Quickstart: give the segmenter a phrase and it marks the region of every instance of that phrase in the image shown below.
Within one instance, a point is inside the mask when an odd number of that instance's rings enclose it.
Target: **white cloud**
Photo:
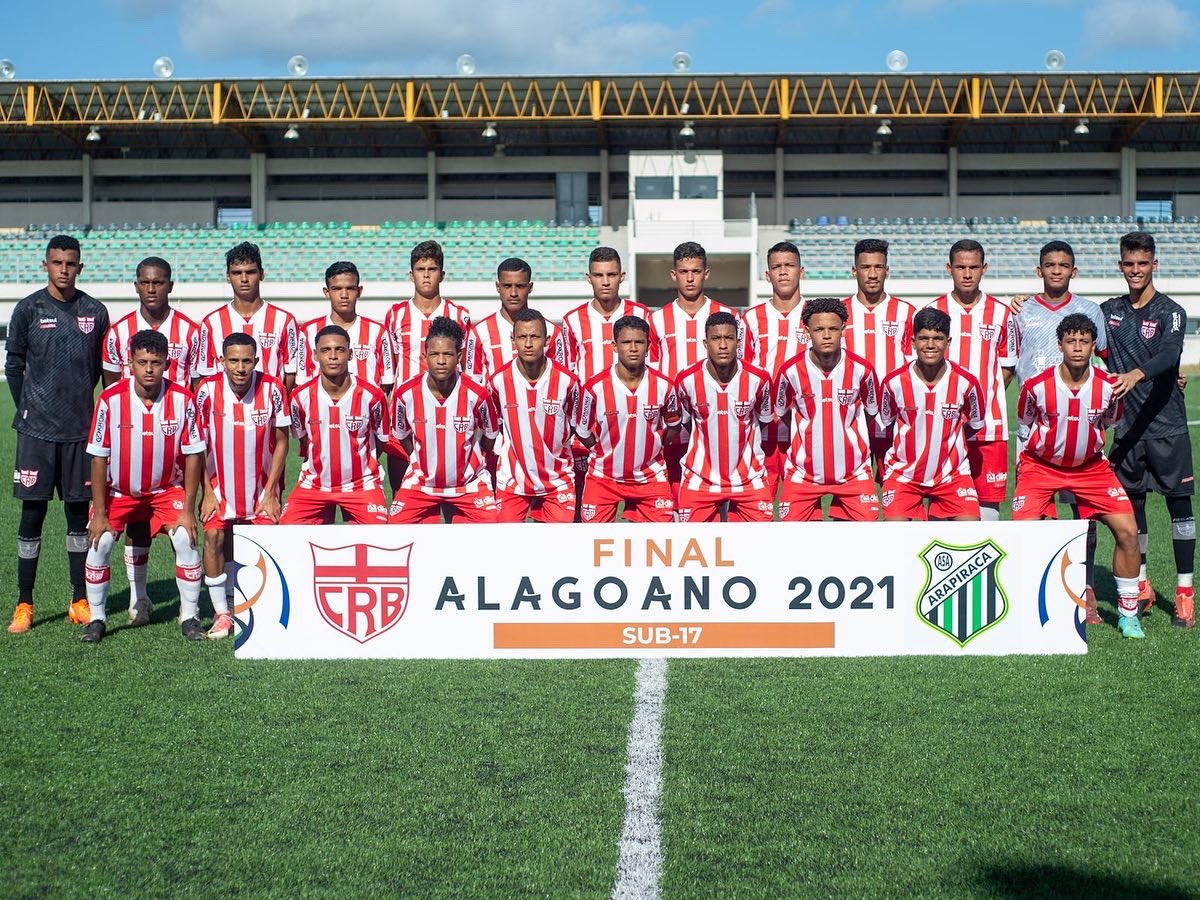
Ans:
[[[1178,7],[1170,0],[1144,0],[1133,5],[1126,0],[1103,0],[1085,13],[1083,27],[1085,41],[1092,49],[1113,48],[1118,47],[1137,50],[1172,49],[1183,46],[1191,37],[1195,29],[1194,15]]]
[[[182,4],[181,38],[186,49],[209,58],[253,57],[283,62],[295,52],[308,56],[315,74],[322,74],[322,61],[337,61],[340,75],[348,64],[356,71],[441,72],[451,75],[457,55],[468,52],[476,58],[480,73],[599,72],[623,70],[640,65],[666,69],[681,32],[648,18],[643,11],[616,0],[497,0],[491,3],[449,0],[434,4],[402,0],[188,0]]]

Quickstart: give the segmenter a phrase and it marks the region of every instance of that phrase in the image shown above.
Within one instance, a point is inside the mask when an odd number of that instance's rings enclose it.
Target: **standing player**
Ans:
[[[300,455],[303,461],[297,485],[290,493],[279,524],[331,524],[336,510],[340,508],[346,523],[383,524],[387,522],[387,504],[382,490],[383,478],[377,459],[388,440],[386,400],[381,390],[349,373],[350,336],[341,326],[331,325],[321,330],[316,337],[316,352],[321,375],[295,389],[289,402],[292,433],[300,442]]]
[[[205,377],[219,373],[219,352],[227,335],[236,331],[247,334],[254,338],[259,351],[259,370],[282,381],[289,395],[296,383],[299,334],[297,323],[290,313],[262,299],[260,291],[264,273],[259,246],[243,241],[225,254],[227,279],[233,290],[233,299],[208,315],[201,322],[199,342],[200,352],[199,375]]]
[[[844,302],[836,298],[815,298],[805,304],[804,321],[810,342],[809,350],[785,364],[775,381],[774,414],[779,418],[791,417],[791,437],[786,458],[785,479],[779,505],[781,521],[820,521],[822,497],[831,495],[830,517],[837,520],[870,521],[879,519],[879,503],[871,473],[870,443],[866,415],[877,416],[879,386],[869,362],[842,349],[842,337],[847,317]]]
[[[397,386],[420,374],[427,335],[434,318],[445,317],[456,322],[465,333],[470,326],[470,317],[465,308],[441,297],[440,288],[445,276],[443,248],[435,241],[429,240],[416,245],[410,255],[410,275],[415,292],[411,299],[394,304],[385,316],[384,327],[390,339],[395,356],[394,371]]]
[[[408,465],[402,476],[391,481],[398,486],[393,495],[389,521],[404,524],[439,522],[444,514],[448,523],[458,514],[467,522],[496,522],[497,514],[496,500],[483,464],[483,453],[491,450],[498,433],[494,408],[490,395],[472,379],[459,376],[458,363],[463,344],[463,330],[456,321],[440,316],[431,323],[425,342],[424,372],[398,386],[393,398],[392,438],[408,456]]]
[[[650,345],[650,326],[644,318],[630,315],[619,318],[613,327],[615,364],[590,380],[584,389],[576,433],[582,443],[593,450],[581,505],[581,519],[586,522],[614,522],[618,504],[623,502],[625,520],[643,522],[670,522],[674,511],[663,449],[680,425],[678,397],[668,378],[645,364]]]
[[[523,311],[529,309],[528,300],[533,287],[532,270],[528,263],[518,258],[507,258],[499,264],[495,286],[500,298],[500,310],[472,324],[467,334],[464,373],[486,386],[492,376],[517,356],[513,338],[516,317]],[[566,346],[562,330],[543,319],[548,330],[544,355],[562,365],[566,364]]]
[[[1017,468],[1017,482],[1012,504],[1013,520],[1054,517],[1054,493],[1070,489],[1082,516],[1104,522],[1115,538],[1112,571],[1117,584],[1120,633],[1129,638],[1145,637],[1138,619],[1138,555],[1137,527],[1129,500],[1103,455],[1105,429],[1114,426],[1122,417],[1122,405],[1116,394],[1117,378],[1090,364],[1099,330],[1088,314],[1074,313],[1064,316],[1056,327],[1062,362],[1023,382],[1017,405],[1017,416],[1027,435]],[[1086,622],[1100,624],[1093,593],[1085,599]]]
[[[706,250],[696,242],[684,242],[674,249],[671,277],[677,288],[677,297],[670,303],[653,311],[650,318],[651,335],[657,341],[651,348],[650,361],[661,373],[674,381],[680,373],[705,358],[705,327],[709,317],[718,312],[725,312],[734,317],[738,358],[743,358],[745,351],[745,323],[735,311],[708,298],[704,293],[704,286],[709,274]],[[679,485],[681,476],[681,461],[688,444],[688,421],[686,416],[677,441],[666,446],[666,454],[669,479],[672,485]]]
[[[351,374],[389,393],[395,381],[393,371],[394,359],[390,337],[381,322],[357,314],[357,304],[363,293],[359,272],[354,263],[346,261],[333,262],[326,270],[323,293],[330,303],[330,313],[305,322],[300,328],[300,333],[297,369],[300,378],[306,381],[317,376],[319,368],[315,354],[315,337],[327,325],[335,325],[344,329],[351,337]]]
[[[947,268],[954,285],[952,292],[935,300],[930,306],[948,314],[951,320],[949,359],[975,376],[983,391],[984,428],[969,437],[967,447],[971,474],[976,490],[982,519],[989,521],[999,520],[999,507],[1006,494],[1008,472],[1006,387],[1012,380],[1017,359],[1017,340],[1009,309],[1004,303],[980,290],[980,282],[987,269],[983,247],[974,240],[960,240],[951,246]]]
[[[103,378],[106,387],[123,378],[131,377],[130,344],[133,334],[146,329],[162,332],[168,338],[168,360],[165,378],[185,388],[198,379],[199,328],[192,320],[171,306],[169,296],[173,288],[171,265],[160,257],[147,257],[137,266],[134,286],[140,301],[139,308],[119,320],[108,329],[102,354]],[[126,532],[124,559],[130,591],[129,597],[130,625],[141,626],[149,623],[150,603],[147,588],[147,576],[151,539],[148,522],[130,522]]]
[[[888,257],[889,245],[885,240],[865,239],[855,243],[853,273],[857,283],[857,292],[844,300],[848,316],[843,341],[846,351],[868,361],[878,382],[913,358],[912,341],[912,320],[916,310],[911,304],[886,292],[886,280],[889,274]],[[877,480],[882,481],[883,463],[892,442],[891,431],[882,427],[876,415],[870,418],[871,455],[875,463]]]
[[[895,427],[892,446],[885,460],[882,505],[886,520],[921,520],[930,519],[979,520],[981,511],[971,476],[967,445],[969,434],[985,426],[983,391],[975,377],[963,367],[947,358],[952,326],[949,314],[928,306],[916,313],[913,320],[915,360],[888,375],[880,390],[880,419],[885,428]]]
[[[717,521],[723,504],[728,503],[728,517],[738,521],[771,521],[775,500],[768,489],[759,427],[774,418],[770,375],[740,360],[739,322],[730,312],[718,311],[706,319],[704,345],[708,358],[682,371],[675,382],[683,424],[693,423],[691,438],[682,463],[682,475],[674,514],[677,521]]]
[[[204,578],[216,616],[207,636],[215,639],[227,637],[234,627],[228,601],[234,590],[226,566],[232,562],[233,525],[240,524],[275,524],[281,516],[281,487],[287,459],[290,419],[287,400],[281,382],[256,370],[257,349],[251,336],[236,331],[225,338],[222,348],[222,373],[203,380],[197,389],[195,401],[200,433],[207,446],[207,479],[203,480],[200,519],[204,534]]]
[[[572,523],[575,512],[571,442],[572,427],[579,412],[580,383],[569,370],[546,356],[546,321],[540,312],[526,308],[516,313],[511,340],[516,349],[516,358],[501,368],[489,381],[502,435],[496,449],[499,459],[496,481],[496,498],[499,522],[524,522],[527,514],[541,522]]]
[[[1148,531],[1145,509],[1147,492],[1163,493],[1172,524],[1172,538],[1177,578],[1173,623],[1186,629],[1194,626],[1193,570],[1196,544],[1195,522],[1191,498],[1195,487],[1184,394],[1177,386],[1186,315],[1181,306],[1154,287],[1153,276],[1157,268],[1155,240],[1147,233],[1133,232],[1120,239],[1120,268],[1129,292],[1101,304],[1107,322],[1109,369],[1117,375],[1117,393],[1124,401],[1124,414],[1118,426],[1110,457],[1118,477],[1128,493],[1136,519],[1141,556],[1141,595],[1150,607],[1156,596],[1145,572]]]
[[[768,250],[766,277],[772,288],[772,296],[768,301],[751,307],[745,313],[745,357],[776,378],[786,363],[804,351],[809,343],[802,316],[804,301],[799,290],[804,271],[799,252],[794,244],[784,241],[774,245]],[[783,478],[789,442],[789,422],[786,413],[776,421],[763,427],[761,436],[769,490],[773,498]]]
[[[97,403],[87,450],[92,457],[92,517],[87,532],[86,589],[91,618],[82,635],[83,642],[98,643],[106,635],[106,604],[110,586],[110,555],[116,539],[129,522],[149,522],[151,534],[167,533],[175,551],[182,636],[191,641],[205,638],[199,617],[201,557],[196,545],[195,504],[203,469],[204,444],[198,428],[193,400],[188,390],[163,378],[169,354],[167,337],[159,331],[147,330],[136,333],[130,343],[132,377],[105,388]]]
[[[79,241],[61,234],[49,240],[43,265],[49,279],[46,287],[17,302],[8,324],[5,372],[16,410],[13,426],[17,433],[12,493],[22,503],[17,532],[17,602],[9,632],[24,633],[32,627],[34,590],[40,554],[43,524],[55,490],[63,502],[66,521],[66,547],[73,598],[67,611],[71,621],[81,625],[89,621],[84,572],[88,541],[88,502],[91,496],[90,467],[86,446],[93,405],[93,392],[101,374],[101,348],[110,323],[105,306],[75,287],[82,267]]]

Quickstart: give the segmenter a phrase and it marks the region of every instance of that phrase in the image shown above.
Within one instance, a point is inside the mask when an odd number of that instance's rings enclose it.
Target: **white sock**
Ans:
[[[176,554],[176,580],[180,598],[180,621],[198,618],[201,571],[201,558],[199,550],[191,543],[190,537],[183,528],[176,528],[170,535]]]
[[[146,599],[148,595],[147,586],[148,556],[150,551],[148,547],[133,547],[127,544],[124,548],[124,557],[128,582],[130,586],[130,595],[129,599],[131,612],[136,601]]]
[[[1177,576],[1177,586],[1184,588],[1193,588],[1193,573],[1179,573]]]
[[[1000,513],[998,507],[980,504],[980,521],[1000,521]]]
[[[223,572],[220,576],[205,576],[204,581],[208,591],[208,595],[216,614],[226,614],[230,611],[226,591],[227,576]]]
[[[1139,580],[1143,582],[1147,581],[1147,568],[1145,564],[1141,564],[1139,571]]]
[[[90,620],[106,621],[106,603],[111,583],[111,571],[109,564],[114,538],[109,531],[100,537],[97,547],[89,547],[85,563],[85,587],[90,610]]]
[[[1115,577],[1118,596],[1118,607],[1121,617],[1136,617],[1138,612],[1138,596],[1139,592],[1138,579],[1132,578]]]

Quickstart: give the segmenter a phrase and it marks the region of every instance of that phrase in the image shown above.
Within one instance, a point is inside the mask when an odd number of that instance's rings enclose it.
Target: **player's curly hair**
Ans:
[[[855,244],[854,251],[854,259],[856,263],[859,256],[863,254],[882,254],[887,260],[889,249],[889,244],[886,240],[870,238],[860,240]]]
[[[439,316],[432,320],[424,343],[427,348],[430,341],[436,338],[448,338],[454,342],[457,350],[461,350],[463,346],[464,334],[462,327],[455,321],[447,317]]]
[[[168,341],[166,335],[152,329],[143,329],[134,334],[130,343],[130,353],[131,357],[142,351],[150,352],[164,360],[168,359]]]
[[[673,253],[673,262],[676,264],[685,259],[699,259],[706,268],[707,266],[707,254],[703,246],[696,242],[688,241],[680,244],[676,247]]]
[[[818,297],[810,299],[806,302],[801,315],[803,323],[807,326],[812,316],[825,313],[837,315],[843,324],[848,320],[848,313],[842,300],[835,297]]]
[[[1063,317],[1059,322],[1056,328],[1057,339],[1061,342],[1068,333],[1081,333],[1088,334],[1094,342],[1098,336],[1098,330],[1096,324],[1088,315],[1081,313],[1073,313]]]
[[[912,329],[914,336],[923,330],[930,330],[948,336],[950,335],[951,323],[950,316],[945,312],[934,307],[925,307],[914,314]]]
[[[435,240],[426,240],[417,244],[410,253],[410,269],[415,267],[418,261],[425,259],[433,259],[438,266],[439,270],[444,270],[444,254],[442,246]]]
[[[261,274],[263,267],[261,252],[259,246],[251,242],[246,241],[236,245],[225,254],[226,271],[236,264],[254,264]]]

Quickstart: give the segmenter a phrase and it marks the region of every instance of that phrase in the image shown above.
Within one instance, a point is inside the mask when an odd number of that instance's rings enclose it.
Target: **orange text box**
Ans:
[[[494,623],[494,648],[513,650],[538,649],[776,649],[781,648],[804,649],[831,648],[835,647],[834,622],[800,623],[764,622],[644,623]]]

